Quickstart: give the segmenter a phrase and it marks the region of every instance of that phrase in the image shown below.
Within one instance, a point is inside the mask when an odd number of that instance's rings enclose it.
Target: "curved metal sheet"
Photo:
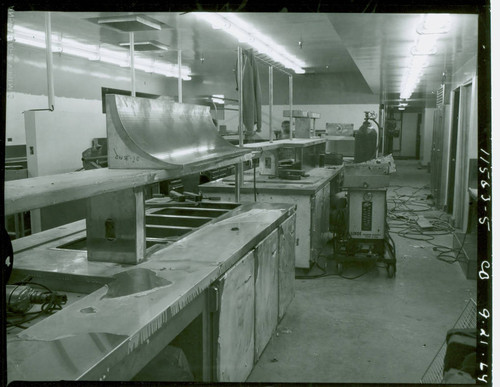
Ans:
[[[241,156],[251,151],[234,146],[220,136],[213,123],[208,107],[188,104],[183,104],[163,99],[156,100],[118,95],[107,95],[108,164],[110,168],[148,168],[187,169],[198,166],[206,166],[212,163]]]

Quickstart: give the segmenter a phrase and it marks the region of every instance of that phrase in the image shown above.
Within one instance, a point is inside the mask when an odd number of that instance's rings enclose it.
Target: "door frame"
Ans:
[[[460,160],[456,162],[455,171],[455,191],[453,195],[454,206],[453,217],[455,227],[464,231],[468,220],[467,206],[468,202],[468,190],[468,183],[467,179],[469,174],[468,149],[469,134],[473,124],[473,109],[477,104],[476,90],[477,84],[474,77],[468,80],[460,85],[460,96],[459,115],[456,160]],[[468,106],[465,105],[466,99],[465,87],[470,87],[470,98]],[[464,117],[466,109],[470,109],[468,116]],[[464,122],[464,118],[467,118],[467,122]]]
[[[448,173],[447,192],[446,209],[448,214],[453,214],[454,202],[454,196],[456,169],[456,162],[458,133],[460,121],[460,99],[462,86],[459,86],[452,91],[451,106],[450,138],[450,143],[448,159]]]

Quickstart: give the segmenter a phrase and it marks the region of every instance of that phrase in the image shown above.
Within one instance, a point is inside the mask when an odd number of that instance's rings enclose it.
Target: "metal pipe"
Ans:
[[[239,177],[240,175],[240,171],[239,169],[240,163],[236,163],[238,164],[235,164],[235,201],[237,204],[240,200],[240,181]]]
[[[45,16],[45,25],[46,29],[45,33],[46,49],[46,57],[47,73],[48,95],[48,100],[49,110],[52,111],[54,110],[54,92],[53,69],[52,53],[51,24],[51,12],[47,12]]]
[[[243,76],[242,71],[243,73],[243,61],[242,48],[238,46],[238,61],[237,59],[238,66],[237,73],[238,79],[239,105],[239,127],[238,131],[239,137],[239,146],[242,147],[243,145],[243,87],[242,82]]]
[[[273,66],[269,66],[269,140],[272,144],[273,140],[272,117],[273,103]]]
[[[384,156],[385,136],[385,107],[382,109],[380,109],[379,120],[382,124],[383,126],[379,129],[379,140],[381,135],[382,138],[381,153],[382,156]],[[380,132],[381,130],[382,132],[381,134]]]
[[[178,102],[181,103],[182,103],[183,99],[182,92],[182,73],[181,69],[182,63],[182,50],[179,49],[178,52]]]
[[[130,48],[129,52],[130,54],[131,79],[131,94],[134,98],[136,95],[136,90],[135,71],[135,65],[134,56],[135,56],[134,52],[135,48],[134,37],[134,32],[129,32]]]
[[[290,126],[289,124],[290,130],[289,134],[289,138],[291,141],[293,137],[292,132],[293,134],[293,128],[292,126],[293,122],[292,118],[293,114],[292,115],[293,101],[293,77],[291,76],[289,76],[289,118]]]
[[[239,147],[243,147],[243,87],[242,83],[243,77],[243,58],[242,49],[239,45],[238,49],[237,68],[238,87],[239,97],[239,126],[238,130],[239,138]],[[240,199],[240,189],[242,184],[243,178],[243,166],[241,161],[236,165],[235,184],[235,199],[238,203]]]

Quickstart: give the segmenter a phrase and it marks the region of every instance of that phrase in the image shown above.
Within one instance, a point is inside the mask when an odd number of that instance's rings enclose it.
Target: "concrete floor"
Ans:
[[[385,268],[375,268],[359,278],[351,281],[335,275],[337,266],[333,260],[331,245],[325,248],[321,266],[327,265],[327,272],[334,275],[317,279],[295,280],[295,296],[277,330],[249,377],[247,382],[318,382],[341,383],[418,383],[443,343],[448,329],[452,328],[470,298],[476,299],[476,281],[466,279],[458,263],[449,264],[436,259],[437,254],[427,242],[405,239],[391,233],[396,244],[397,260],[397,272],[395,278],[388,279]],[[397,161],[397,172],[391,176],[391,187],[388,192],[388,198],[394,198],[394,194],[414,193],[417,188],[423,188],[408,202],[428,204],[430,175],[426,169],[418,169],[417,161]],[[354,277],[374,267],[369,263],[345,263],[343,273],[347,277]],[[437,236],[433,242],[451,246],[451,235]],[[319,274],[320,270],[314,267],[308,275]],[[387,205],[391,209],[391,199]]]

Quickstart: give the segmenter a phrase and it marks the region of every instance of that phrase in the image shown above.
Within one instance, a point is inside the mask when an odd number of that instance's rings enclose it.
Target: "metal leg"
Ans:
[[[213,379],[213,357],[212,355],[213,351],[212,344],[213,340],[212,333],[212,325],[211,306],[210,297],[205,290],[205,300],[202,315],[202,334],[203,368],[203,382],[211,382]]]

